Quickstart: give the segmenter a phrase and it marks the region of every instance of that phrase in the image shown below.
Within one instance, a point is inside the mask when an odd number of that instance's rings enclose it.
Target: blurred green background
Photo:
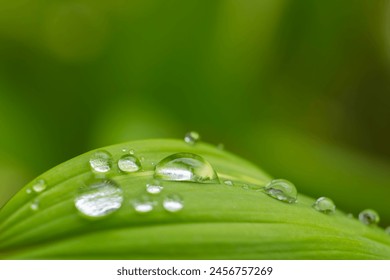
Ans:
[[[223,143],[226,149],[254,162],[273,176],[292,180],[300,192],[314,197],[329,196],[336,202],[338,208],[355,215],[364,208],[373,208],[379,212],[384,226],[390,225],[390,1],[234,0],[204,1],[157,1],[93,0],[78,1],[13,0],[0,2],[0,205],[26,183],[47,169],[93,148],[136,139],[168,137],[182,138],[189,129],[199,131],[205,141],[216,144]]]

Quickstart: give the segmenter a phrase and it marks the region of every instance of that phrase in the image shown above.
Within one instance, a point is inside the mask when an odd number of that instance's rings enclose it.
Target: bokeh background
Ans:
[[[373,208],[380,213],[383,226],[390,225],[390,3],[384,0],[373,1],[253,0],[178,1],[86,0],[61,1],[33,0],[0,1],[0,206],[26,183],[51,167],[91,149],[136,139],[168,137],[182,138],[188,130],[198,131],[204,140],[213,144],[223,143],[226,149],[254,162],[274,177],[285,178],[295,183],[299,191],[313,197],[330,196],[339,208],[356,216],[363,208]]]

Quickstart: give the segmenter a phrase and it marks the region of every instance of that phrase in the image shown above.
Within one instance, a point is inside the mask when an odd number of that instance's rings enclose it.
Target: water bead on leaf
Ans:
[[[78,193],[74,201],[75,206],[78,210],[84,217],[91,218],[99,218],[104,217],[114,212],[119,209],[122,205],[123,199],[123,193],[122,189],[118,184],[111,180],[100,180],[92,183],[85,187],[80,188]]]
[[[105,151],[96,151],[90,158],[89,163],[92,170],[93,171],[97,173],[105,173],[111,170],[112,164],[112,155]]]
[[[295,203],[297,199],[297,192],[296,188],[293,183],[290,182],[284,179],[275,179],[268,183],[264,188],[265,193],[272,197],[284,202],[291,203]]]
[[[370,225],[375,225],[379,223],[380,219],[379,214],[374,210],[370,209],[366,209],[359,213],[359,219],[363,224]]]
[[[164,198],[163,205],[164,209],[169,212],[177,212],[183,209],[184,205],[182,200],[180,196],[173,194],[174,195],[169,195]]]
[[[200,139],[200,137],[199,133],[195,132],[196,131],[192,131],[190,132],[189,132],[185,135],[184,140],[187,143],[191,145],[193,145],[197,143]]]
[[[321,197],[316,200],[317,201],[313,204],[313,208],[318,211],[321,212],[328,214],[334,213],[336,209],[336,207],[334,203],[330,198],[325,197]]]
[[[118,161],[118,168],[122,171],[128,173],[139,171],[141,168],[141,164],[139,160],[136,156],[130,155],[123,155]]]
[[[135,211],[139,213],[144,213],[151,212],[154,208],[155,202],[148,197],[147,196],[143,196],[143,197],[137,199],[133,201],[133,206]]]
[[[208,162],[202,157],[198,155],[190,153],[178,153],[169,156],[160,161],[155,168],[154,178],[169,181],[182,181],[204,183],[219,183],[218,177],[215,171],[209,162]]]
[[[161,193],[161,192],[163,188],[162,184],[157,180],[154,180],[146,184],[146,191],[150,194],[157,194]]]
[[[47,186],[45,180],[41,179],[40,179],[36,180],[36,181],[32,187],[33,191],[37,193],[43,192],[46,188]]]

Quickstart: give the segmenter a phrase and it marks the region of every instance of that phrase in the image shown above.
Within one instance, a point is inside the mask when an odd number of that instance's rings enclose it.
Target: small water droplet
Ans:
[[[366,209],[359,213],[359,219],[363,224],[368,225],[374,225],[378,224],[380,219],[379,214],[375,211],[371,209]]]
[[[335,212],[336,208],[335,204],[334,203],[330,198],[325,197],[321,197],[317,199],[313,205],[313,208],[318,211],[321,212],[328,214],[331,214]]]
[[[385,232],[390,235],[390,226],[388,226],[387,228],[386,226]]]
[[[36,181],[32,187],[32,189],[35,191],[33,192],[39,193],[45,190],[47,186],[46,187],[46,183],[45,180],[41,179],[40,179],[36,180]]]
[[[33,191],[29,188],[27,188],[26,191],[27,194],[31,194],[32,192]]]
[[[162,184],[157,180],[154,180],[146,185],[146,189],[148,193],[153,194],[157,194],[161,193],[161,192],[163,188]]]
[[[128,152],[127,148],[122,148],[122,150],[120,150],[124,153],[127,153]]]
[[[155,168],[154,178],[169,181],[182,181],[204,183],[219,183],[218,177],[212,166],[205,159],[198,155],[190,153],[178,153],[169,156],[160,161]]]
[[[290,182],[286,180],[282,179],[275,179],[270,182],[264,187],[264,191],[270,196],[284,202],[291,203],[295,203],[297,199],[297,191],[294,185]]]
[[[233,186],[235,184],[230,180],[226,180],[225,179],[224,184],[229,186]]]
[[[175,195],[170,195],[166,196],[163,202],[163,206],[166,211],[171,212],[177,212],[183,209],[184,205],[182,200],[180,196],[173,194]]]
[[[138,158],[134,156],[130,155],[123,155],[118,161],[118,166],[121,171],[129,173],[134,172],[135,172],[141,169],[141,164]]]
[[[108,152],[104,151],[96,151],[91,157],[89,161],[90,166],[93,171],[99,173],[105,173],[111,170],[112,162],[112,158],[110,154]]]
[[[140,159],[141,162],[145,161],[145,157],[143,156],[141,156]]]
[[[155,202],[150,199],[149,197],[145,196],[142,197],[133,201],[133,206],[136,212],[140,213],[144,213],[151,212],[154,208]]]
[[[85,187],[80,188],[79,192],[75,199],[75,205],[79,212],[85,216],[91,218],[95,218],[104,217],[114,212],[120,208],[122,204],[123,200],[123,192],[121,188],[118,184],[111,180],[100,180],[102,181],[97,181]]]
[[[30,209],[34,211],[38,211],[39,209],[39,200],[34,200],[30,205]]]
[[[132,149],[128,152],[132,155],[136,154],[135,153],[135,150],[133,149]]]
[[[191,145],[193,145],[197,143],[200,139],[200,137],[199,133],[195,132],[196,131],[192,131],[190,132],[189,132],[185,135],[184,140],[187,143]]]

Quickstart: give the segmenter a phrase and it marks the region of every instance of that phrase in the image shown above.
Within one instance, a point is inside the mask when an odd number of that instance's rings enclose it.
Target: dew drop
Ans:
[[[123,200],[123,192],[120,186],[111,180],[103,180],[92,183],[86,187],[80,188],[79,192],[75,199],[75,205],[79,212],[86,217],[93,218],[97,218],[104,217],[114,212],[120,208],[122,204]]]
[[[321,197],[317,199],[313,205],[313,208],[318,211],[327,214],[331,214],[335,212],[336,208],[336,207],[334,203],[330,198],[325,197]]]
[[[41,179],[40,179],[36,180],[36,181],[32,187],[32,189],[35,191],[33,192],[39,193],[45,190],[47,186],[45,180]]]
[[[224,184],[229,186],[233,186],[235,184],[230,180],[226,180],[225,179]]]
[[[169,195],[164,198],[163,205],[164,209],[169,212],[177,212],[183,209],[184,205],[182,200],[180,196],[173,194],[174,195]]]
[[[212,166],[205,159],[198,155],[190,153],[178,153],[169,156],[160,161],[155,168],[154,178],[169,181],[183,181],[203,183],[219,183],[218,177]]]
[[[33,191],[29,188],[27,188],[26,191],[27,194],[31,194],[32,192]]]
[[[270,196],[284,202],[291,203],[295,203],[297,199],[297,191],[295,185],[290,182],[286,180],[282,179],[275,179],[268,183],[264,188],[265,193],[266,193]]]
[[[127,148],[123,148],[120,150],[124,153],[127,153],[128,152]]]
[[[38,211],[39,209],[39,202],[38,200],[34,200],[30,205],[30,209],[34,211]]]
[[[368,225],[374,225],[378,224],[380,219],[379,214],[375,211],[371,209],[366,209],[359,213],[359,219],[363,224]]]
[[[154,208],[155,204],[156,203],[149,198],[150,197],[144,196],[140,198],[133,201],[133,206],[136,212],[140,213],[144,213],[151,212]]]
[[[118,161],[118,166],[121,171],[128,173],[139,171],[141,168],[141,164],[138,158],[132,155],[123,155]]]
[[[133,149],[132,149],[128,152],[132,155],[136,154],[135,153],[135,150]]]
[[[90,166],[93,171],[99,173],[105,173],[111,170],[112,162],[112,158],[110,154],[108,152],[104,151],[96,151],[91,157],[89,161]]]
[[[163,188],[162,184],[157,180],[154,180],[146,185],[146,191],[151,194],[157,194],[161,193],[161,192]]]
[[[197,143],[200,139],[200,137],[199,133],[195,132],[196,131],[192,131],[187,133],[186,134],[184,138],[184,141],[188,144],[193,145]]]

